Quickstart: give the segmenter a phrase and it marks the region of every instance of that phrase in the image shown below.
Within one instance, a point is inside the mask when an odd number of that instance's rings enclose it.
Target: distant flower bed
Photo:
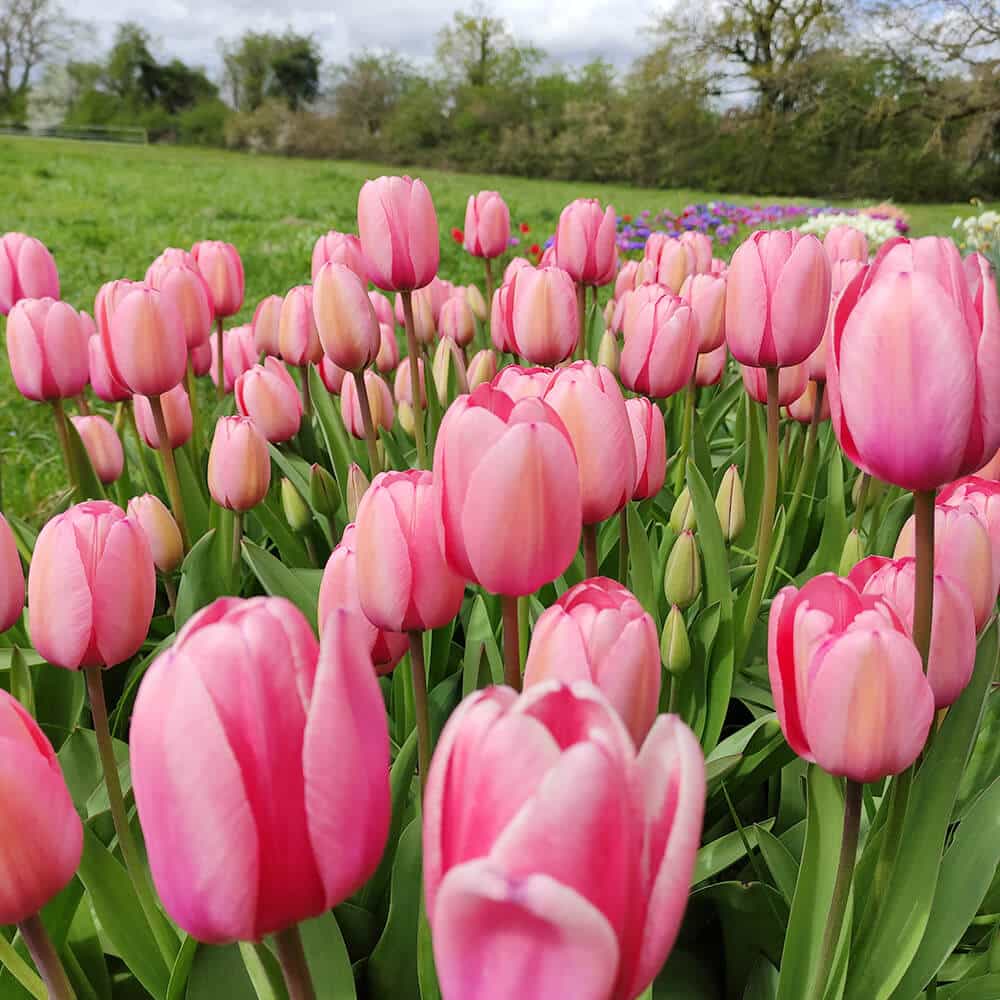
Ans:
[[[853,226],[865,234],[870,248],[875,249],[888,240],[900,235],[899,225],[896,219],[881,217],[874,217],[864,212],[833,211],[825,210],[814,215],[798,227],[802,232],[811,233],[822,238],[832,229],[845,225]]]
[[[957,216],[952,227],[962,233],[958,240],[963,249],[982,253],[988,256],[995,256],[1000,250],[1000,213],[993,211],[987,211],[963,219]]]

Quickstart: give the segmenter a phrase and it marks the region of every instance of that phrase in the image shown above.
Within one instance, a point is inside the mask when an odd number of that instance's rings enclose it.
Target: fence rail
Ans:
[[[118,126],[66,126],[62,125],[52,126],[34,126],[8,121],[0,121],[0,135],[69,139],[89,141],[101,141],[148,145],[148,131],[140,127]]]

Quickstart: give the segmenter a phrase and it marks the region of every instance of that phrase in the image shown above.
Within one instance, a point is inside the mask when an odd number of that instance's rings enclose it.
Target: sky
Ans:
[[[312,35],[319,41],[326,63],[344,62],[351,53],[365,49],[392,49],[416,61],[425,63],[432,57],[436,34],[457,10],[470,10],[474,3],[461,0],[205,0],[160,0],[155,6],[144,0],[77,0],[72,6],[74,16],[95,26],[99,48],[107,47],[117,23],[129,19],[143,24],[155,39],[154,55],[160,59],[177,57],[217,75],[220,65],[218,38],[235,38],[247,30],[283,32],[287,28]],[[555,60],[573,67],[600,56],[622,69],[648,47],[649,26],[669,0],[569,0],[547,4],[532,0],[496,0],[488,6],[491,14],[506,19],[516,39],[540,46]]]

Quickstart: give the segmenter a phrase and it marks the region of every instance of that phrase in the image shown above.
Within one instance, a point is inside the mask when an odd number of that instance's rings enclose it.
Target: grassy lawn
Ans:
[[[0,138],[0,188],[4,193],[0,231],[23,230],[43,240],[55,253],[65,300],[91,311],[95,293],[102,282],[118,277],[141,278],[149,262],[166,246],[188,247],[197,239],[222,239],[236,244],[246,269],[246,307],[239,321],[247,321],[260,298],[309,280],[310,251],[317,236],[331,228],[355,232],[357,191],[366,178],[401,170],[371,164],[294,160],[165,147],[136,147],[66,141]],[[483,188],[498,189],[508,201],[514,222],[526,222],[533,228],[527,244],[552,234],[561,206],[577,196],[594,196],[614,204],[619,212],[635,214],[644,209],[681,209],[685,204],[723,198],[752,205],[759,199],[682,189],[660,191],[599,184],[531,180],[501,176],[465,175],[413,168],[431,187],[442,232],[442,275],[460,283],[481,279],[481,267],[450,240],[450,229],[463,224],[466,195]],[[3,351],[0,423],[4,505],[11,513],[33,517],[63,481],[62,470],[48,407],[25,401],[13,388]],[[972,213],[969,205],[907,205],[915,235],[950,234],[953,217]]]

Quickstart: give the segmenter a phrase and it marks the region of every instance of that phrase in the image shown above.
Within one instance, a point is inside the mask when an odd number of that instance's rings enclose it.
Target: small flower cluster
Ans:
[[[874,217],[864,212],[831,211],[826,210],[814,215],[798,227],[800,231],[823,237],[831,230],[840,226],[849,225],[864,233],[871,249],[875,249],[888,240],[897,237],[899,233],[896,222],[887,218]]]
[[[967,218],[956,217],[953,223],[953,229],[961,230],[960,244],[965,250],[978,252],[988,255],[995,255],[1000,249],[1000,213],[990,210]]]

